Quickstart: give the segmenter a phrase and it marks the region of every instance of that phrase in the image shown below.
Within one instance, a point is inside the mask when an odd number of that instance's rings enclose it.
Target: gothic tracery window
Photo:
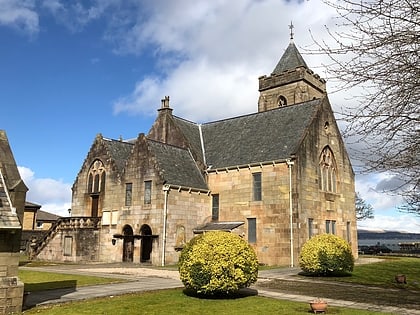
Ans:
[[[319,165],[320,169],[320,189],[324,191],[333,192],[337,192],[337,174],[336,165],[333,153],[329,147],[325,147],[321,153]]]
[[[99,193],[105,189],[105,179],[106,177],[105,168],[103,164],[100,160],[95,160],[91,167],[89,171],[88,178],[88,193]]]

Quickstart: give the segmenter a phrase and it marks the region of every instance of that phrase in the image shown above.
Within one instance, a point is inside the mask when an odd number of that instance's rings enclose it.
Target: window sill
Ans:
[[[331,192],[324,192],[324,196],[327,201],[329,201],[334,202],[338,195],[337,193]]]

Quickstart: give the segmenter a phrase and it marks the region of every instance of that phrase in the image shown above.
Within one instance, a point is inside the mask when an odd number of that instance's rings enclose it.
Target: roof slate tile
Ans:
[[[306,63],[298,50],[293,42],[290,42],[285,52],[282,56],[272,73],[273,74],[280,74],[285,71],[292,70],[298,67],[303,67],[308,68],[307,64]]]
[[[195,162],[189,151],[185,149],[150,140],[148,140],[148,145],[154,155],[159,166],[159,170],[162,172],[162,176],[167,183],[168,184],[207,190],[208,187],[202,174]]]

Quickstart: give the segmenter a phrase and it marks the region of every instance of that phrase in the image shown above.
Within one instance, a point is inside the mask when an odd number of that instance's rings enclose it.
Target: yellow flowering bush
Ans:
[[[300,254],[299,261],[301,269],[305,272],[317,275],[321,275],[342,274],[353,271],[354,263],[354,259],[351,248],[348,242],[337,236],[330,234],[322,234],[313,237],[306,242],[303,246]]]
[[[180,278],[186,288],[194,291],[199,294],[209,295],[224,294],[231,294],[242,288],[248,287],[252,284],[256,282],[258,274],[258,262],[257,257],[253,249],[247,242],[237,235],[232,233],[220,231],[213,231],[201,234],[193,238],[183,249],[180,256],[178,267],[180,274]]]

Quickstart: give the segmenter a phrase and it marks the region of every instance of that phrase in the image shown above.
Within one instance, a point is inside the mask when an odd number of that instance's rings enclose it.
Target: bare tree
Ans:
[[[373,211],[373,207],[369,204],[362,198],[358,192],[357,191],[355,201],[356,215],[356,219],[358,220],[373,219],[374,217]]]
[[[363,90],[357,103],[357,107],[345,109],[342,113],[347,127],[343,135],[349,139],[357,139],[358,156],[365,164],[364,171],[382,172],[386,171],[398,177],[402,184],[390,192],[402,195],[407,203],[403,208],[407,211],[420,214],[419,180],[420,115],[419,103],[420,97],[420,2],[416,0],[345,0],[337,1],[323,0],[330,6],[336,9],[338,16],[337,32],[327,28],[332,41],[321,41],[314,39],[318,47],[315,51],[328,55],[332,62],[328,69],[333,78],[339,79],[342,84],[341,88],[359,87]]]

